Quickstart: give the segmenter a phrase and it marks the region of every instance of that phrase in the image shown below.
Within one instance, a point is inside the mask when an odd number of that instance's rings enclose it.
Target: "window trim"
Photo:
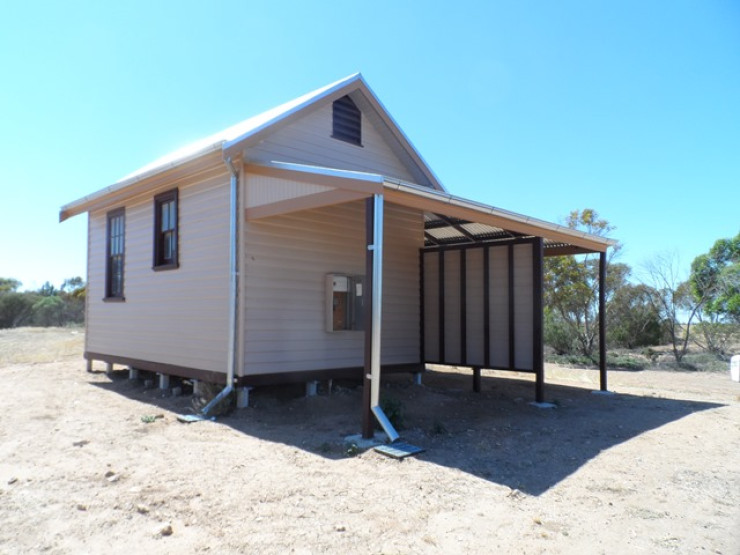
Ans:
[[[125,238],[126,234],[125,207],[120,207],[106,213],[106,249],[105,272],[105,296],[103,300],[106,302],[125,302],[125,297],[124,293],[125,283]],[[111,291],[112,287],[112,265],[111,242],[112,220],[121,216],[123,225],[122,236],[121,261],[121,281],[120,294],[114,296]]]
[[[154,197],[154,214],[153,237],[153,256],[152,269],[155,271],[162,271],[173,270],[179,268],[179,193],[177,188],[159,194]],[[163,262],[163,248],[161,224],[161,207],[164,203],[174,201],[175,209],[174,226],[171,230],[174,236],[175,245],[172,261],[168,262]]]
[[[332,102],[332,138],[342,141],[355,146],[362,147],[362,113],[354,101],[348,94]],[[342,132],[338,127],[337,115],[338,109],[345,112],[339,116],[357,117],[356,126],[357,135]],[[354,127],[355,121],[351,121],[351,127],[350,131],[355,131]]]

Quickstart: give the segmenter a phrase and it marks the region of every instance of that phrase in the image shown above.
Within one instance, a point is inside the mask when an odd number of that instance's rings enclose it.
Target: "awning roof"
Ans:
[[[274,163],[267,165],[248,165],[247,171],[296,181],[329,185],[339,192],[351,190],[359,198],[382,192],[388,201],[421,210],[424,214],[425,247],[432,248],[445,246],[493,242],[518,238],[543,237],[546,255],[571,254],[594,252],[603,252],[615,244],[615,240],[591,234],[509,211],[425,187],[396,180],[376,174],[288,163]],[[347,197],[336,196],[336,200],[322,192],[322,206],[346,201]],[[298,205],[285,200],[285,212],[297,209]],[[270,213],[274,215],[282,212],[277,205]]]

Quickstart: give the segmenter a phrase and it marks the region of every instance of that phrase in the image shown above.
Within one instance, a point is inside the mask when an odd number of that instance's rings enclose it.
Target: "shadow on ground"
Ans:
[[[619,394],[607,396],[595,395],[587,388],[547,385],[547,397],[556,408],[544,409],[532,406],[533,383],[529,380],[483,376],[481,393],[471,392],[471,377],[457,373],[430,371],[424,375],[424,386],[414,386],[407,374],[385,377],[382,398],[390,399],[402,414],[401,439],[427,450],[416,457],[420,460],[459,470],[531,495],[540,495],[596,457],[601,452],[652,430],[696,412],[724,406],[716,403]],[[326,381],[320,385],[318,396],[305,397],[303,385],[258,388],[251,392],[250,407],[219,418],[219,422],[250,436],[299,448],[330,460],[345,458],[354,453],[343,438],[360,431],[362,389],[355,382],[335,382],[329,394]],[[145,389],[141,381],[129,381],[123,373],[114,373],[110,382],[92,382],[97,385],[162,409],[182,414],[193,413],[190,395],[174,397],[154,388]]]

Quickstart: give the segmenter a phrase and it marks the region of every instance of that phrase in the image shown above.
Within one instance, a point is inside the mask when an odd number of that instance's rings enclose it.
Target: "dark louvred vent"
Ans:
[[[333,130],[332,137],[341,140],[357,145],[361,146],[361,112],[349,96],[345,96],[333,102]]]

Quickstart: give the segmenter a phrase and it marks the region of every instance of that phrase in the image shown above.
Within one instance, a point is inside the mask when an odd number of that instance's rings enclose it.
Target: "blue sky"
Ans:
[[[732,0],[676,1],[403,2],[152,1],[140,2],[14,2],[3,5],[0,25],[0,276],[18,278],[28,289],[86,272],[86,216],[58,223],[58,207],[108,185],[169,151],[359,70],[450,192],[507,209],[558,222],[572,209],[592,207],[617,227],[612,235],[624,243],[621,260],[637,269],[654,254],[675,252],[686,267],[718,238],[734,236],[740,229],[740,3]]]

